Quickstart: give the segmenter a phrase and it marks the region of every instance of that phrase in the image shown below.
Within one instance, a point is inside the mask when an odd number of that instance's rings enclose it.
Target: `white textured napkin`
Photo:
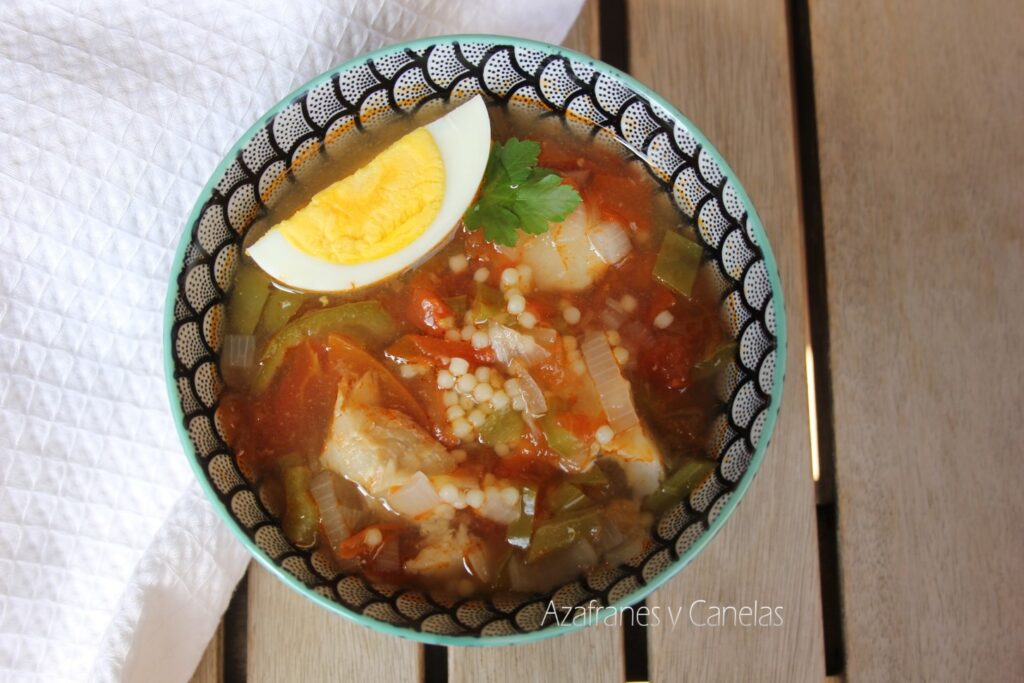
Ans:
[[[220,159],[249,124],[292,89],[335,64],[382,45],[415,37],[460,32],[504,33],[560,42],[578,11],[582,0],[404,0],[217,1],[213,0],[24,2],[1,0],[0,11],[0,673],[3,681],[82,680],[183,681],[193,672],[248,558],[196,488],[170,419],[162,371],[162,311],[172,254],[190,207]]]

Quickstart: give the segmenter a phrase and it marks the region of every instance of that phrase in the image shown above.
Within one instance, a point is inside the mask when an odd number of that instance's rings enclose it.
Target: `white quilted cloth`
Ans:
[[[246,563],[246,554],[200,494],[180,448],[168,410],[162,370],[162,311],[172,254],[188,212],[209,175],[237,137],[274,102],[311,77],[355,55],[396,41],[434,34],[465,32],[504,33],[560,42],[578,11],[582,0],[513,0],[490,4],[475,0],[301,0],[170,0],[159,2],[79,0],[59,2],[0,1],[0,678],[5,681],[82,680],[183,681],[192,673]]]

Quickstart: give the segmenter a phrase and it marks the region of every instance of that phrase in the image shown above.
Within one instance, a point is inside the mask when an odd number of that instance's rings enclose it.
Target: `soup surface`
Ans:
[[[295,291],[272,280],[245,257],[228,298],[221,369],[226,385],[219,416],[242,469],[259,484],[261,497],[296,547],[319,547],[346,573],[361,572],[371,579],[459,596],[507,591],[544,592],[602,564],[617,565],[644,551],[654,519],[709,476],[715,465],[703,448],[716,411],[714,379],[734,349],[724,332],[713,287],[698,275],[701,252],[666,195],[627,152],[575,132],[560,119],[490,108],[494,144],[531,139],[540,145],[539,164],[580,195],[580,205],[538,235],[520,231],[514,247],[501,244],[459,222],[450,238],[413,269],[345,294]],[[397,138],[425,122],[413,117],[317,155],[298,171],[246,237],[247,245],[309,203],[315,194],[366,164]]]

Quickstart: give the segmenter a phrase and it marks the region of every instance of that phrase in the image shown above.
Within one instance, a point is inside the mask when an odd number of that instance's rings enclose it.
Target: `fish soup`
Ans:
[[[454,596],[549,590],[592,568],[623,563],[644,552],[654,520],[710,475],[716,464],[705,451],[709,426],[720,408],[713,390],[718,373],[735,351],[723,327],[715,288],[700,275],[701,249],[660,186],[628,152],[575,131],[559,119],[494,107],[485,110],[486,148],[465,164],[481,170],[461,176],[444,165],[461,162],[440,137],[415,137],[427,120],[414,116],[319,155],[282,187],[278,199],[253,227],[228,300],[221,372],[227,385],[219,406],[220,419],[242,470],[259,484],[261,498],[296,547],[321,549],[343,572]],[[295,268],[270,261],[290,249],[300,253]],[[253,248],[271,236],[284,234],[274,254]],[[366,275],[390,258],[376,282]],[[404,249],[411,262],[395,265]],[[304,265],[309,257],[331,266]]]

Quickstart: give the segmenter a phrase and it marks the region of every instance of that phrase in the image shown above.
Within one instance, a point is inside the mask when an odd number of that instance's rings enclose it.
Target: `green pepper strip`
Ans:
[[[559,515],[541,525],[535,530],[526,558],[526,562],[533,562],[545,556],[554,551],[567,547],[576,541],[593,535],[601,525],[603,517],[601,510],[597,508],[590,508],[569,513]]]
[[[253,335],[270,292],[269,278],[260,270],[249,265],[242,264],[238,268],[229,297],[227,324],[228,333],[236,335]]]
[[[304,295],[277,289],[273,289],[267,298],[258,323],[255,330],[255,334],[260,340],[265,339],[276,333],[295,315],[302,303]]]
[[[266,345],[260,359],[260,367],[253,385],[253,391],[258,394],[267,388],[282,363],[287,352],[309,337],[332,332],[344,333],[363,343],[373,345],[385,344],[394,337],[396,330],[394,321],[384,308],[376,300],[341,305],[309,312],[284,326]]]
[[[295,545],[303,548],[310,547],[315,543],[319,516],[315,501],[309,491],[311,475],[309,467],[305,465],[283,467],[281,475],[285,496],[285,510],[282,520],[282,529],[286,537]]]
[[[567,512],[577,510],[591,506],[591,500],[576,486],[568,482],[564,482],[555,488],[547,495],[548,507],[557,512]]]
[[[502,444],[508,444],[519,438],[523,431],[525,425],[518,412],[510,409],[504,409],[490,414],[480,428],[479,434],[483,443],[492,447]]]
[[[665,235],[654,266],[653,273],[654,278],[677,293],[689,297],[692,291],[700,265],[703,253],[703,249],[699,245],[680,234],[669,230]]]
[[[668,509],[686,497],[694,487],[707,478],[716,467],[717,462],[710,460],[690,460],[685,462],[668,478],[663,482],[661,486],[644,500],[643,509],[658,514]]]

